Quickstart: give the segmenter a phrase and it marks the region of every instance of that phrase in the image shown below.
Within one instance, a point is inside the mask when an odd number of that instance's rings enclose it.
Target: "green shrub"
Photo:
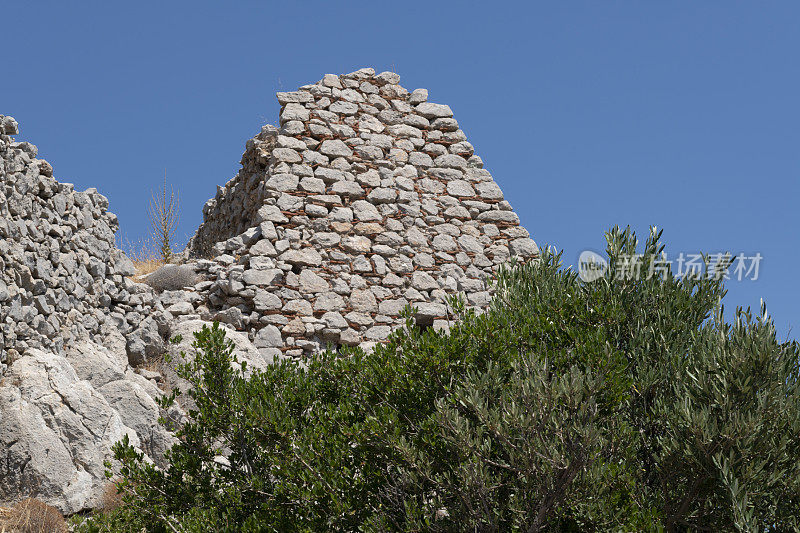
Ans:
[[[800,395],[798,389],[798,343],[778,342],[771,320],[738,309],[732,325],[722,321],[723,282],[718,276],[676,278],[672,273],[637,279],[620,275],[623,256],[637,251],[636,237],[615,227],[607,236],[610,268],[603,278],[586,284],[547,250],[538,262],[501,270],[496,281],[496,295],[488,312],[478,315],[453,301],[460,318],[447,333],[416,328],[411,321],[369,355],[359,350],[315,355],[304,368],[287,361],[248,377],[231,365],[233,347],[216,325],[196,334],[196,358],[180,371],[196,387],[190,393],[198,407],[178,433],[181,441],[170,451],[168,469],[158,470],[124,441],[113,448],[121,466],[122,507],[87,521],[82,528],[98,531],[500,531],[797,530],[800,513]],[[642,251],[643,273],[661,252],[660,233],[652,232]]]

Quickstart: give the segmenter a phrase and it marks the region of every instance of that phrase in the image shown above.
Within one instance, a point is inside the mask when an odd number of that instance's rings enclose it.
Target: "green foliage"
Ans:
[[[498,273],[491,310],[479,315],[453,300],[459,319],[448,332],[422,331],[411,321],[369,355],[358,349],[316,355],[303,367],[287,360],[246,377],[220,327],[207,328],[195,335],[195,358],[179,370],[195,387],[189,392],[196,405],[169,455],[169,467],[159,471],[125,440],[115,446],[125,504],[116,511],[95,517],[80,526],[87,531],[478,531],[682,531],[695,530],[786,531],[800,528],[800,433],[799,348],[797,343],[779,342],[764,309],[757,317],[738,309],[733,324],[723,322],[721,301],[725,293],[720,275],[676,278],[668,268],[656,276],[646,276],[661,255],[660,233],[652,231],[642,250],[642,276],[624,276],[624,257],[637,251],[637,240],[630,230],[613,229],[607,234],[608,272],[599,280],[585,284],[549,250],[534,264],[513,266]]]

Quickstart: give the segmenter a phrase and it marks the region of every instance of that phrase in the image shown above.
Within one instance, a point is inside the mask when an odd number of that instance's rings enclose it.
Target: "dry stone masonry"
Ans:
[[[31,347],[60,351],[71,341],[98,334],[105,323],[111,320],[110,313],[115,304],[128,300],[124,276],[133,274],[133,264],[115,248],[114,233],[118,226],[116,216],[108,212],[108,200],[94,189],[78,192],[70,184],[57,182],[53,177],[51,164],[37,158],[37,147],[27,142],[15,142],[11,136],[19,132],[14,118],[0,116],[0,281],[0,359],[3,363]]]
[[[539,251],[464,134],[447,105],[429,102],[426,89],[405,90],[394,72],[377,74],[369,68],[340,76],[329,74],[317,83],[277,95],[281,105],[280,128],[267,126],[247,144],[239,174],[225,185],[204,207],[204,221],[190,244],[192,253],[214,259],[197,263],[207,280],[199,289],[207,296],[195,300],[198,312],[249,331],[256,345],[269,357],[302,355],[332,345],[370,345],[384,340],[401,321],[398,314],[408,304],[418,308],[417,322],[438,327],[447,326],[447,296],[462,293],[470,306],[484,308],[491,297],[485,281],[497,267],[515,257],[525,260],[537,257]],[[177,312],[192,312],[185,304]]]

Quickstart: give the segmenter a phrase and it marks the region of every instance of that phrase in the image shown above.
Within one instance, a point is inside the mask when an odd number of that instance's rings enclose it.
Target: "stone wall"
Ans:
[[[248,141],[241,161],[242,167],[238,174],[223,187],[218,187],[216,196],[208,201],[203,208],[204,221],[198,229],[188,247],[195,255],[208,256],[214,244],[240,234],[251,227],[259,209],[265,202],[265,184],[268,170],[272,161],[272,153],[277,137],[277,129],[267,124],[257,136]]]
[[[108,200],[93,189],[82,192],[55,180],[51,165],[37,158],[37,147],[11,138],[19,132],[14,119],[0,115],[0,448],[0,505],[33,495],[69,514],[99,505],[107,481],[103,473],[113,444],[124,435],[159,465],[174,439],[157,421],[163,415],[179,422],[185,415],[181,405],[163,413],[156,402],[165,390],[188,387],[175,372],[175,364],[191,357],[191,334],[213,320],[224,322],[238,357],[254,370],[282,357],[301,357],[331,345],[359,345],[368,349],[402,324],[399,314],[406,305],[417,307],[416,322],[441,329],[449,326],[448,296],[460,293],[473,308],[486,308],[492,295],[485,281],[514,256],[526,261],[538,256],[538,250],[446,106],[428,102],[426,90],[406,91],[395,74],[364,69],[342,76],[326,75],[320,82],[277,96],[282,105],[279,129],[268,125],[246,145],[241,171],[204,206],[204,222],[191,242],[190,251],[205,258],[161,268],[144,283],[133,282],[134,265],[113,244],[118,219],[108,211]],[[177,347],[165,341],[177,334],[184,339]]]
[[[129,303],[133,284],[123,276],[133,274],[133,264],[115,247],[114,236],[118,224],[116,216],[108,211],[108,200],[94,189],[78,192],[71,184],[55,181],[51,164],[37,158],[37,147],[27,142],[15,142],[12,136],[19,132],[14,118],[0,115],[0,351],[0,374],[8,360],[33,347],[60,352],[73,341],[99,334],[104,324],[112,322],[123,331],[130,329],[124,314],[137,308]]]
[[[208,280],[201,285],[190,309],[183,305],[180,311],[223,320],[247,331],[266,355],[300,355],[332,345],[369,345],[386,339],[392,329],[402,322],[397,315],[407,303],[419,308],[418,322],[444,328],[449,317],[445,303],[449,295],[461,293],[472,307],[484,308],[491,298],[485,279],[514,256],[527,260],[538,256],[538,249],[458,125],[449,106],[428,102],[427,90],[408,91],[400,85],[398,74],[363,69],[344,76],[327,75],[317,83],[277,95],[281,106],[279,130],[267,127],[247,145],[242,171],[205,206],[203,223],[191,244],[192,250],[214,258],[197,264]]]

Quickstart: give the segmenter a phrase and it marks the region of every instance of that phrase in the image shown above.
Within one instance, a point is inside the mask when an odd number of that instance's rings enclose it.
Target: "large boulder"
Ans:
[[[66,514],[77,512],[97,505],[106,482],[104,461],[111,459],[111,446],[126,435],[134,445],[139,446],[140,440],[136,432],[124,423],[119,413],[90,382],[81,379],[65,357],[33,349],[12,364],[0,383],[0,447],[4,456],[3,474],[0,478],[0,501],[11,502],[25,495],[33,495]]]

